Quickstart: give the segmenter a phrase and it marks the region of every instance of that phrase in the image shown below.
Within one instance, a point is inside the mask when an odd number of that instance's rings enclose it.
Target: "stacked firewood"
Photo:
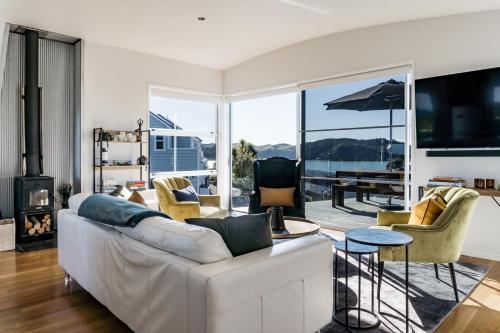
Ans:
[[[25,224],[25,228],[28,234],[30,235],[41,234],[45,232],[50,232],[52,227],[52,222],[50,214],[45,214],[41,220],[40,219],[41,216],[34,216],[26,217]]]

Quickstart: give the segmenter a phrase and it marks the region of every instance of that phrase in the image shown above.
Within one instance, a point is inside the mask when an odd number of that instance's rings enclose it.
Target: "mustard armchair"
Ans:
[[[178,202],[172,190],[180,190],[192,185],[190,181],[186,178],[180,177],[159,177],[152,180],[155,188],[158,199],[160,210],[176,221],[184,221],[188,218],[213,217],[224,217],[226,214],[226,210],[220,207],[220,195],[198,195],[200,202]]]
[[[414,241],[409,247],[409,261],[414,262],[434,264],[436,278],[439,278],[437,263],[448,264],[456,300],[459,302],[454,269],[454,263],[459,259],[472,215],[478,202],[479,194],[471,189],[459,188],[449,188],[441,187],[432,189],[425,194],[424,199],[439,191],[447,202],[446,208],[432,225],[408,225],[410,212],[379,211],[377,217],[377,224],[374,228],[398,231],[408,234],[413,237]],[[405,261],[404,247],[381,247],[380,251],[379,266],[379,283],[382,280],[384,261]]]

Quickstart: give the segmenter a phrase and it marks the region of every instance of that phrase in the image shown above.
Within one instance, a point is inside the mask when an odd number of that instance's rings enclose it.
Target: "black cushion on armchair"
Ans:
[[[250,196],[249,213],[254,214],[266,212],[269,207],[260,207],[260,192],[259,187],[278,188],[286,188],[295,187],[294,198],[294,207],[283,207],[283,212],[285,216],[305,217],[303,199],[300,188],[300,184],[301,160],[291,160],[280,157],[274,157],[263,160],[256,160],[253,165],[254,171],[254,190]]]

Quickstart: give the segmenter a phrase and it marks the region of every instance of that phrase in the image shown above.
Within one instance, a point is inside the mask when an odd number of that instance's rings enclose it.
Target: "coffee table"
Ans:
[[[394,247],[405,246],[405,287],[406,307],[405,320],[406,332],[409,332],[409,276],[408,253],[408,246],[413,242],[413,238],[407,234],[390,230],[372,229],[356,229],[345,232],[345,236],[345,268],[347,273],[348,262],[349,246],[350,242],[353,242],[365,245],[381,247]],[[380,291],[383,273],[383,263],[380,262],[380,255],[378,255],[378,311],[380,314]],[[348,327],[348,310],[345,313],[345,326]],[[345,307],[348,309],[347,296],[345,302]],[[346,273],[346,286],[348,283],[348,278]]]
[[[273,239],[282,239],[297,238],[318,233],[321,226],[317,223],[304,218],[293,217],[285,216],[284,218],[285,226],[285,230],[272,230],[273,234]]]

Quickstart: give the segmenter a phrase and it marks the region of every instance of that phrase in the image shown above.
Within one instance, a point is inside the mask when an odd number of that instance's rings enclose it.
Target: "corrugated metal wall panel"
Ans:
[[[74,88],[75,53],[73,45],[49,40],[40,40],[39,52],[40,56],[39,71],[42,90],[42,131],[43,139],[44,175],[54,176],[56,190],[61,183],[72,183],[73,154]],[[21,89],[24,79],[24,36],[17,34],[11,33],[9,37],[8,54],[5,73],[4,84],[0,102],[0,207],[5,217],[13,217],[13,177],[21,174],[20,166],[21,154],[20,135]]]
[[[0,108],[0,209],[5,217],[13,217],[14,193],[14,176],[20,175],[20,139],[19,135],[20,123],[21,91],[24,80],[23,74],[24,64],[24,37],[16,34],[10,34],[7,53],[7,59],[5,71],[3,88],[1,93]]]
[[[39,50],[40,58],[39,68],[40,84],[42,88],[42,143],[44,175],[55,177],[55,190],[62,184],[72,182],[73,158],[72,150],[73,138],[74,90],[74,46],[67,44],[50,40],[40,40]]]

